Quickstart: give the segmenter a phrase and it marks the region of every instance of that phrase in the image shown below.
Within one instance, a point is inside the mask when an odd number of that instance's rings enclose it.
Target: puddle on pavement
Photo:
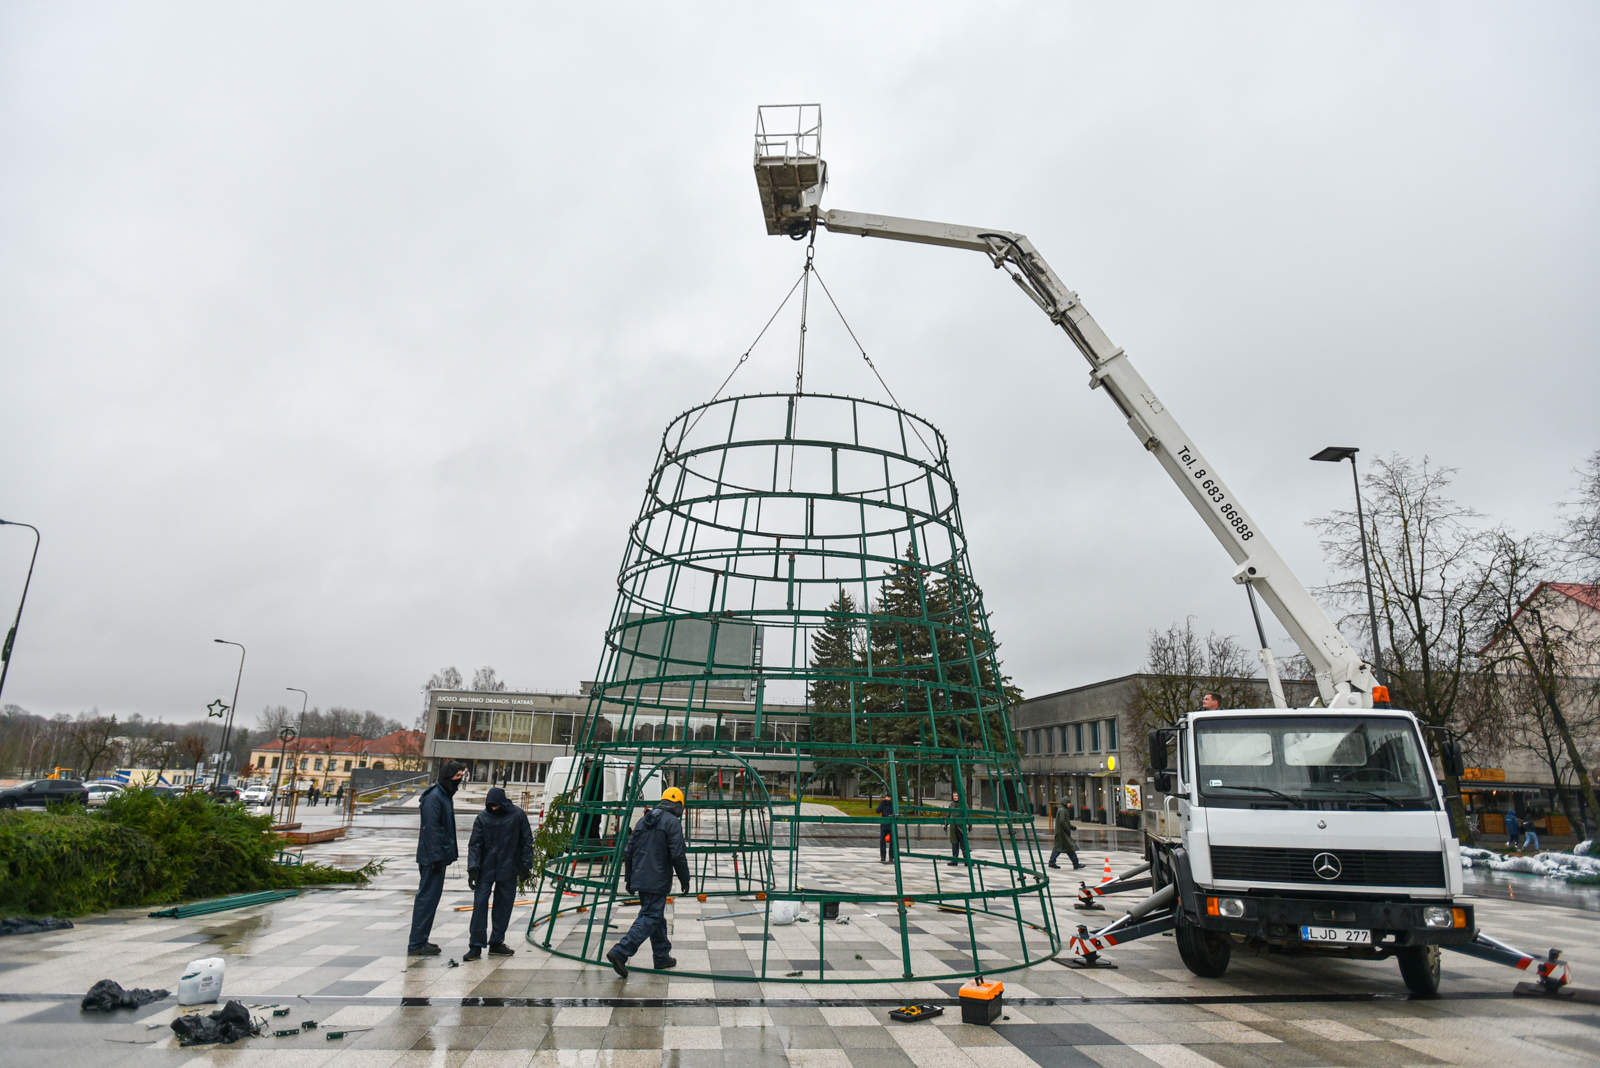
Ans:
[[[1466,892],[1481,896],[1600,912],[1600,886],[1569,885],[1566,881],[1527,873],[1498,872],[1472,868],[1463,872],[1463,885]]]

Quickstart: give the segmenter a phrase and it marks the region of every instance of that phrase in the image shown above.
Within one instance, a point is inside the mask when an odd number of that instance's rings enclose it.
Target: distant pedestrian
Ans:
[[[465,772],[464,764],[453,760],[444,762],[436,782],[423,793],[419,803],[421,821],[416,859],[420,870],[420,885],[414,901],[412,926],[408,949],[409,955],[438,955],[441,951],[439,946],[428,941],[436,910],[442,894],[446,870],[458,857],[453,797]]]
[[[1508,808],[1504,819],[1507,838],[1507,849],[1517,849],[1519,842],[1520,822],[1514,808]]]
[[[946,866],[956,867],[963,858],[970,860],[970,854],[966,844],[966,836],[959,818],[953,814],[948,822],[948,834],[951,847],[951,859]]]
[[[1075,870],[1085,866],[1078,859],[1070,808],[1065,803],[1057,806],[1054,825],[1053,851],[1048,862],[1048,867],[1058,869],[1057,859],[1063,852],[1067,854]]]
[[[337,789],[335,797],[336,803],[342,803],[345,792],[345,785],[342,781]]]
[[[1534,818],[1528,818],[1521,823],[1523,836],[1522,847],[1524,851],[1531,850],[1537,852],[1541,849]]]
[[[894,826],[892,822],[882,822],[879,827],[880,863],[888,863],[896,854],[893,833]],[[892,798],[886,794],[874,811],[881,817],[888,819],[894,815],[894,806]]]
[[[690,891],[690,875],[681,821],[684,810],[684,795],[680,789],[671,787],[663,791],[660,801],[647,812],[633,828],[625,851],[625,890],[638,895],[640,907],[638,918],[607,955],[607,959],[619,976],[627,978],[627,962],[646,940],[651,942],[654,969],[669,969],[676,966],[664,916],[665,903],[675,872],[684,895]]]
[[[469,933],[470,946],[463,961],[480,960],[484,947],[494,956],[510,956],[515,952],[504,944],[518,885],[531,875],[534,851],[530,825],[526,813],[510,802],[502,788],[494,787],[488,791],[485,809],[475,820],[469,841],[467,866],[469,887],[475,894]],[[491,890],[493,894],[492,932],[489,928]]]
[[[313,783],[309,789],[309,801],[310,807],[316,807],[320,799],[321,793],[318,787]]]

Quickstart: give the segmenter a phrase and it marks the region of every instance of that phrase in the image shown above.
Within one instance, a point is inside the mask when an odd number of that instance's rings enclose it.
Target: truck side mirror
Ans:
[[[1442,760],[1448,773],[1458,779],[1464,775],[1465,769],[1465,759],[1458,744],[1452,739],[1447,739],[1441,745],[1441,752]]]
[[[1167,735],[1160,731],[1154,731],[1149,734],[1149,769],[1158,772],[1167,770]]]

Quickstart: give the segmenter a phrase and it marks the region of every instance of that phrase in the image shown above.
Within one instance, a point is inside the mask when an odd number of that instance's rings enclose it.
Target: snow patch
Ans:
[[[1474,867],[1497,871],[1528,873],[1563,880],[1579,876],[1600,876],[1600,857],[1589,856],[1583,847],[1591,843],[1585,842],[1580,845],[1581,854],[1542,852],[1532,856],[1504,856],[1489,850],[1463,846],[1460,850],[1464,868]]]

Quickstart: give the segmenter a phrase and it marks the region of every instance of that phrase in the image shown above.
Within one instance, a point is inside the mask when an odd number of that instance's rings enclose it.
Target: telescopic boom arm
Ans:
[[[1155,456],[1235,562],[1234,581],[1252,585],[1311,662],[1324,705],[1331,708],[1370,707],[1374,674],[1285,563],[1175,418],[1133,366],[1125,352],[1112,343],[1074,293],[1063,284],[1023,234],[846,211],[813,209],[812,219],[830,232],[958,248],[987,254],[1066,333],[1090,365],[1089,388],[1104,390],[1143,446]]]

